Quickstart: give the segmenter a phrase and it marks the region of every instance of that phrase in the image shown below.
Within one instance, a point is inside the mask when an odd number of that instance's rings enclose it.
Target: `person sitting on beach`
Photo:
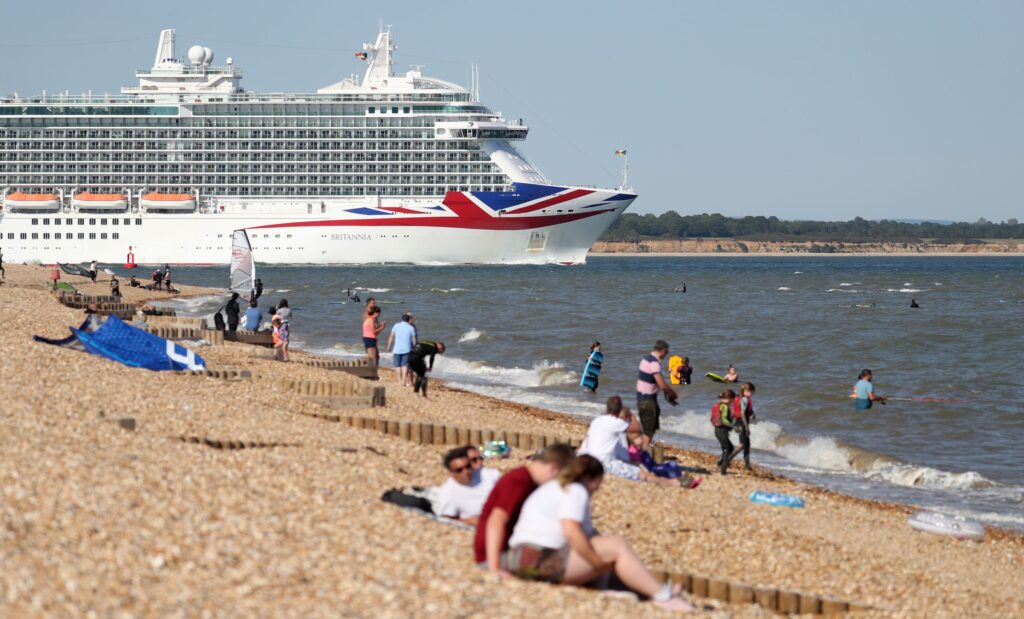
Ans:
[[[508,541],[518,521],[521,509],[528,496],[539,486],[555,478],[558,474],[574,457],[572,448],[565,444],[553,444],[545,448],[524,466],[511,469],[501,477],[487,498],[479,517],[474,540],[474,556],[476,563],[495,575],[503,577],[512,576],[506,569],[505,554],[508,549]]]
[[[130,278],[129,283],[130,287],[135,288],[141,287],[140,283],[139,283],[134,275],[133,274]]]
[[[670,487],[695,487],[695,480],[685,475],[677,479],[662,478],[651,473],[639,465],[632,462],[630,457],[627,436],[633,417],[628,408],[624,407],[620,396],[612,396],[607,399],[605,413],[593,419],[588,428],[587,434],[579,450],[579,455],[589,454],[599,460],[607,473],[630,480],[648,482]]]
[[[448,451],[443,460],[444,466],[449,473],[449,478],[440,487],[437,497],[433,502],[433,510],[436,515],[456,519],[469,524],[475,525],[489,494],[502,474],[497,469],[485,468],[475,469],[470,461],[466,447],[459,447]]]
[[[723,382],[728,383],[734,383],[738,382],[738,373],[736,367],[732,365],[730,365],[726,373],[723,377]]]
[[[628,589],[652,599],[655,604],[669,610],[692,611],[692,606],[674,595],[670,583],[662,584],[644,565],[626,540],[619,536],[598,535],[591,520],[591,497],[600,487],[605,473],[601,463],[591,455],[578,456],[563,469],[556,478],[541,485],[526,499],[509,542],[510,548],[505,558],[505,570],[524,579],[579,586],[586,586],[612,571]]]
[[[118,298],[122,296],[119,286],[119,281],[116,276],[112,276],[110,283],[111,296]]]
[[[435,355],[444,354],[446,349],[443,342],[436,342],[424,340],[417,343],[413,350],[408,356],[409,367],[414,376],[414,393],[421,393],[423,397],[427,398],[427,373],[431,371],[434,365]],[[429,365],[426,364],[429,357]]]
[[[474,470],[481,470],[483,467],[484,459],[478,448],[473,445],[467,445],[465,447],[469,461]]]
[[[873,377],[871,369],[865,369],[860,373],[858,382],[856,383],[852,394],[855,398],[855,410],[865,410],[870,409],[875,401],[885,404],[886,398],[875,394],[872,381]]]
[[[262,313],[258,307],[257,298],[255,296],[249,301],[249,306],[244,315],[244,329],[251,331],[258,331],[262,320]]]
[[[727,474],[727,470],[734,453],[734,446],[730,439],[730,433],[735,427],[739,431],[743,423],[741,419],[735,416],[734,401],[737,395],[730,388],[722,391],[717,402],[711,407],[711,422],[714,427],[715,437],[719,441],[721,449],[721,456],[716,463],[722,475]]]

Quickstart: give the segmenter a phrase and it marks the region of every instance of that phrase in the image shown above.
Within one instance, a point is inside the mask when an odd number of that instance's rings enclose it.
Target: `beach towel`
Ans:
[[[93,316],[89,316],[79,328],[70,327],[71,335],[63,339],[55,340],[34,335],[35,341],[53,345],[68,347],[105,357],[131,367],[139,367],[157,371],[202,370],[206,368],[205,361],[192,351],[170,341],[127,324],[112,314],[99,328],[91,329],[96,324]]]

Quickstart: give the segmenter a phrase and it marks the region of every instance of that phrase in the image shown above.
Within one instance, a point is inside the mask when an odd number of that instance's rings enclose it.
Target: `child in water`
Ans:
[[[742,427],[737,428],[741,445],[736,451],[742,450],[746,469],[751,471],[750,456],[750,450],[751,446],[750,435],[750,424],[756,418],[752,403],[752,396],[756,389],[754,383],[746,382],[741,385],[740,390],[740,397],[735,400],[734,413],[734,418],[743,420]]]
[[[682,357],[680,365],[677,366],[675,370],[675,377],[679,384],[690,385],[692,376],[693,369],[689,361],[689,357]]]
[[[288,326],[282,321],[280,317],[275,315],[272,320],[273,336],[272,334],[275,353],[275,359],[282,361],[288,361]]]
[[[738,372],[734,365],[730,365],[727,372],[723,378],[724,382],[729,383],[734,383],[738,382]]]
[[[721,455],[717,463],[719,467],[721,474],[725,475],[735,447],[730,440],[730,433],[734,425],[733,409],[736,396],[735,392],[729,388],[721,392],[719,400],[711,408],[711,422],[715,429],[715,435],[721,446]]]
[[[590,352],[587,358],[587,362],[585,364],[585,368],[593,359],[595,353],[601,353],[601,345],[599,341],[595,341],[590,348]],[[595,374],[592,379],[592,385],[584,385],[584,390],[595,393],[599,383],[599,377]],[[600,364],[598,364],[597,369],[600,370]]]

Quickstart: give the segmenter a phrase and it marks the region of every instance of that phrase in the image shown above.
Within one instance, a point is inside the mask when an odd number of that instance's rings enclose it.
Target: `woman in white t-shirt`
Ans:
[[[524,503],[509,543],[510,549],[505,558],[504,569],[522,578],[579,586],[586,585],[612,571],[631,590],[649,597],[658,605],[671,610],[690,611],[693,607],[674,595],[669,584],[661,584],[645,566],[623,537],[597,535],[591,520],[590,496],[600,488],[604,473],[602,464],[594,456],[582,455],[576,457],[556,478],[538,487]]]

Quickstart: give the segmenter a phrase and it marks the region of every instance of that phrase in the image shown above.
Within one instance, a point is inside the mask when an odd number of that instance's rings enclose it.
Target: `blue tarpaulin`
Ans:
[[[72,336],[59,340],[53,340],[34,335],[34,340],[54,345],[83,349],[88,352],[99,355],[131,367],[139,367],[157,371],[164,370],[196,370],[205,369],[205,361],[192,351],[173,342],[127,324],[112,314],[99,328],[91,331],[89,318],[78,328],[71,327]]]

